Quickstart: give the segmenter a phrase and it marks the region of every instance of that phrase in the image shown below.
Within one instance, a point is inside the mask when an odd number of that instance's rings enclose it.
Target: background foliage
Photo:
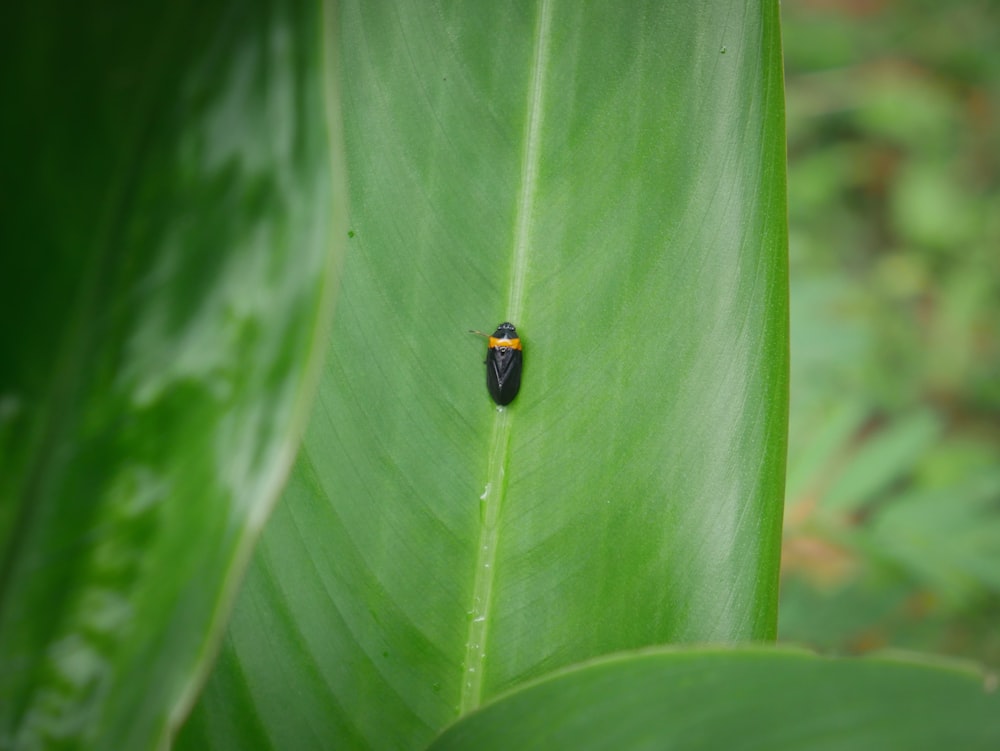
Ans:
[[[792,2],[783,4],[789,135],[789,184],[792,311],[792,404],[780,638],[855,653],[887,645],[924,649],[1000,663],[1000,375],[1000,59],[1000,5],[965,0],[958,2]]]

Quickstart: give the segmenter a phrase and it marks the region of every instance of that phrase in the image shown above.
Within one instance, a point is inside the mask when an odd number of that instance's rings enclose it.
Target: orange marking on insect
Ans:
[[[514,339],[502,338],[498,338],[490,336],[489,338],[489,348],[506,347],[513,349],[520,350],[522,349],[521,343],[519,338]]]

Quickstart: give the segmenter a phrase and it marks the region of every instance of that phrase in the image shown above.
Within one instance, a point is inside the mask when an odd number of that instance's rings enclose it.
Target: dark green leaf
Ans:
[[[133,749],[154,747],[192,701],[253,545],[291,463],[313,388],[335,281],[335,250],[346,240],[340,147],[335,74],[324,67],[317,8],[307,4],[42,2],[6,9],[0,27],[4,222],[0,223],[0,317],[4,332],[0,358],[0,747],[9,748]]]

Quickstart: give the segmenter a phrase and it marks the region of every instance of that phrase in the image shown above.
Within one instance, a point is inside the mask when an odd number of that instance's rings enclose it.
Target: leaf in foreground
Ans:
[[[321,335],[331,307],[334,272],[333,233],[338,217],[323,97],[322,60],[314,9],[305,4],[40,2],[5,9],[2,37],[4,220],[0,225],[0,317],[4,327],[0,395],[0,748],[142,749],[156,745],[192,699],[255,539],[291,463],[315,380]]]
[[[505,696],[461,720],[430,745],[429,751],[508,751],[606,751],[668,750],[788,751],[883,751],[887,749],[990,751],[1000,748],[1000,699],[996,675],[985,676],[963,664],[931,663],[900,657],[832,659],[788,648],[666,650],[613,656],[541,680]]]

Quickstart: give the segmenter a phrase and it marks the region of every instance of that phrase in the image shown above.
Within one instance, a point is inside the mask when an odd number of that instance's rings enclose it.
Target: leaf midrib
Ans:
[[[506,491],[506,468],[508,460],[512,418],[509,409],[500,406],[496,411],[491,437],[486,487],[480,499],[480,534],[476,551],[472,602],[468,608],[469,623],[459,705],[460,716],[479,706],[482,701],[483,671],[491,612],[493,586],[496,574],[495,560],[499,537],[499,521]],[[543,0],[539,5],[535,25],[534,52],[528,93],[524,145],[522,153],[520,186],[518,191],[511,257],[510,285],[506,319],[518,325],[522,315],[524,285],[529,263],[530,241],[538,171],[551,21],[552,0]]]

